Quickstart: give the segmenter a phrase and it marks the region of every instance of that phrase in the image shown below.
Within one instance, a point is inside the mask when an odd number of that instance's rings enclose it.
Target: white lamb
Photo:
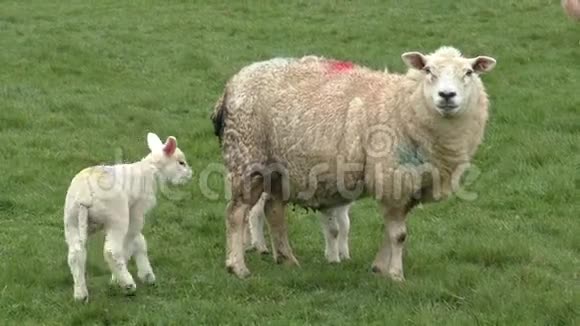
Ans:
[[[348,240],[350,225],[349,210],[352,204],[348,204],[340,206],[322,210],[319,215],[319,219],[325,241],[325,249],[324,251],[325,257],[329,263],[339,263],[342,261],[350,259],[350,254]],[[264,220],[265,222],[264,208],[269,196],[264,192],[258,201],[252,208],[249,213],[249,222],[246,226],[246,233],[245,238],[247,250],[255,249],[261,254],[265,254],[269,252],[264,236]]]
[[[130,164],[120,164],[109,166],[96,166],[84,169],[74,177],[70,185],[65,199],[64,218],[65,239],[68,245],[68,262],[74,282],[74,298],[79,301],[88,302],[88,292],[85,278],[86,252],[86,242],[89,235],[103,228],[105,234],[104,257],[112,273],[111,281],[118,284],[124,289],[126,294],[133,294],[137,288],[132,276],[127,269],[127,264],[131,257],[135,258],[139,280],[152,285],[155,281],[155,276],[148,258],[146,242],[142,232],[145,214],[156,205],[156,191],[163,183],[182,184],[190,180],[193,174],[181,150],[177,146],[176,138],[169,136],[164,145],[156,134],[148,133],[147,140],[151,153],[141,160]]]

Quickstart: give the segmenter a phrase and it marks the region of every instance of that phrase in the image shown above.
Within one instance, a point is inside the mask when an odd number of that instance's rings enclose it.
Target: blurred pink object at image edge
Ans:
[[[566,14],[570,17],[576,20],[580,20],[580,0],[561,0],[561,4]]]

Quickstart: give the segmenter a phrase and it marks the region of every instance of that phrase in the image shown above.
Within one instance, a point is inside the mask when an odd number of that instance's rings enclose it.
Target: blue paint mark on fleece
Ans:
[[[424,158],[419,152],[418,147],[410,145],[398,145],[398,151],[399,163],[403,165],[408,165],[419,166],[425,163],[426,160]]]

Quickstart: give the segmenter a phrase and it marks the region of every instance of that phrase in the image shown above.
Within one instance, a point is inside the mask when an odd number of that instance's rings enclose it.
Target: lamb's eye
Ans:
[[[426,74],[431,74],[431,69],[428,67],[424,67],[423,69]]]
[[[469,70],[465,73],[465,77],[466,75],[467,77],[472,76],[472,75],[474,71],[473,70]]]
[[[186,165],[185,161],[180,161],[178,162],[181,166],[185,166]]]

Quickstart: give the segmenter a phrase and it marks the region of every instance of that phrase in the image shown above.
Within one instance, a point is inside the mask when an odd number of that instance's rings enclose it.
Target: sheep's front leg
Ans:
[[[385,227],[383,243],[376,257],[372,268],[373,272],[387,275],[392,279],[396,281],[404,281],[403,264],[403,256],[404,244],[407,234],[405,218],[406,218],[406,208],[391,208],[385,210],[384,217]]]
[[[125,250],[125,242],[129,223],[127,213],[126,215],[116,217],[117,219],[109,224],[106,229],[104,249],[104,257],[113,275],[113,280],[119,284],[126,292],[128,294],[133,294],[137,288],[132,276],[127,269],[127,253]]]

